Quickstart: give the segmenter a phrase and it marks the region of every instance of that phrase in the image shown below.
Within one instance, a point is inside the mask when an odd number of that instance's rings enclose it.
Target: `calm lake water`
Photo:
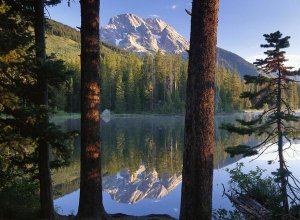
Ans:
[[[182,178],[181,174],[182,164],[184,121],[184,117],[166,116],[141,116],[125,118],[115,118],[101,122],[102,151],[103,195],[104,207],[108,213],[123,213],[133,215],[162,214],[168,214],[176,218],[179,217],[181,185]],[[257,166],[267,169],[267,174],[277,169],[277,163],[268,166],[267,160],[276,159],[276,154],[272,150],[252,162],[252,158],[244,159],[240,157],[231,158],[224,150],[227,146],[243,143],[248,144],[254,144],[260,141],[252,137],[244,137],[230,134],[217,128],[223,123],[230,122],[237,118],[254,117],[254,114],[234,114],[228,115],[216,116],[215,149],[213,196],[213,209],[224,208],[233,209],[227,198],[222,196],[223,192],[222,183],[226,187],[229,177],[225,169],[233,169],[238,161],[245,163],[245,171],[253,170]],[[58,212],[65,215],[77,213],[79,198],[79,167],[80,149],[79,138],[73,143],[72,162],[69,167],[54,171],[53,175],[55,199],[55,206]],[[295,168],[300,166],[300,153],[292,151],[287,153],[289,169],[300,179],[300,172]],[[72,130],[80,128],[80,119],[68,119],[61,124],[65,129]],[[294,148],[300,150],[300,145],[295,143]]]

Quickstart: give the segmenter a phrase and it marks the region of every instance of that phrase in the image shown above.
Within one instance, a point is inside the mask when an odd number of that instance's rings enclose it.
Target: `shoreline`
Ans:
[[[128,215],[121,213],[117,213],[115,214],[107,214],[112,220],[116,219],[125,220],[176,220],[176,218],[174,218],[168,215],[164,214],[152,214],[144,216],[138,216]],[[58,215],[58,219],[61,220],[71,220],[80,219],[76,217],[78,216],[68,216]]]
[[[179,117],[184,117],[185,115],[185,113],[120,113],[114,114],[116,113],[111,113],[109,117],[114,118],[127,118],[146,117],[157,117],[161,116],[172,117],[170,116]],[[55,120],[60,119],[79,119],[81,115],[80,113],[72,113],[62,112],[52,116],[51,119]],[[225,112],[220,112],[215,114],[215,116],[223,116],[237,114],[254,114],[261,113],[264,111],[243,110],[245,111]],[[296,115],[297,114],[300,113],[300,110],[295,110]],[[105,118],[107,116],[104,116],[101,112],[101,118]]]

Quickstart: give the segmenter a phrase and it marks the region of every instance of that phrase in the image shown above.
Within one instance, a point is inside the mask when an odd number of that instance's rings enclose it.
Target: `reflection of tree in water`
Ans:
[[[102,139],[104,155],[103,164],[103,174],[114,174],[123,169],[131,170],[134,172],[139,169],[141,164],[145,165],[148,169],[157,171],[159,175],[166,173],[174,173],[181,172],[182,161],[181,160],[183,137],[183,118],[165,117],[161,117],[160,120],[153,118],[135,118],[113,119],[110,123],[103,125]]]
[[[132,178],[143,165],[145,168],[143,175],[139,176],[140,180],[144,182],[144,178],[149,177],[153,178],[154,173],[157,173],[157,181],[162,181],[161,186],[167,188],[166,183],[174,178],[177,180],[181,178],[183,141],[184,117],[158,116],[156,117],[118,118],[114,118],[108,123],[101,123],[102,151],[103,155],[102,164],[102,172],[106,181],[103,187],[105,190],[109,185],[108,179],[111,179],[116,184],[117,175],[121,172],[127,172]],[[229,144],[244,143],[248,143],[255,140],[248,137],[242,137],[238,135],[230,135],[226,132],[218,129],[219,125],[225,121],[232,120],[236,115],[231,117],[227,115],[224,117],[217,116],[215,136],[216,140],[215,157],[215,168],[220,168],[235,162],[241,158],[230,158],[224,150]],[[76,140],[72,158],[72,162],[71,166],[55,171],[53,177],[58,196],[73,191],[78,188],[76,179],[79,178],[79,157],[80,153],[79,140]],[[79,119],[66,122],[67,128],[72,129],[80,129]],[[149,196],[145,188],[143,193],[136,198],[129,201],[133,202],[137,199]],[[131,184],[136,185],[135,180]],[[162,183],[164,180],[166,185]],[[69,183],[69,187],[65,186]],[[119,201],[123,200],[119,197]],[[119,186],[122,183],[118,182]]]
[[[256,117],[255,114],[231,114],[233,115],[218,116],[216,117],[215,126],[216,130],[215,131],[215,145],[214,164],[215,168],[221,168],[233,163],[242,158],[242,156],[236,156],[233,158],[229,157],[231,156],[225,152],[226,147],[231,146],[233,146],[241,144],[254,144],[258,142],[263,137],[259,137],[259,139],[255,138],[252,136],[243,136],[236,134],[231,134],[223,129],[219,129],[221,125],[221,124],[231,122],[237,119],[245,119],[249,120],[254,117]]]

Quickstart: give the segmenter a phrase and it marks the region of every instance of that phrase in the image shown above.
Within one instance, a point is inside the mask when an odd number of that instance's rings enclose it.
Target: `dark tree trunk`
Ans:
[[[289,206],[287,190],[287,186],[288,180],[287,182],[286,174],[285,161],[283,153],[283,137],[282,126],[282,122],[281,118],[278,118],[277,122],[278,138],[278,143],[279,163],[280,167],[279,169],[281,193],[283,198],[283,213],[285,217],[282,218],[285,219],[289,219]],[[279,69],[278,86],[277,84],[278,89],[277,98],[277,113],[282,113],[282,75],[280,70]],[[279,67],[280,69],[280,65],[278,65]]]
[[[180,220],[207,220],[211,219],[212,211],[212,194],[213,172],[214,133],[214,99],[216,56],[216,47],[217,29],[219,0],[194,0],[192,4],[191,33],[189,57],[189,65],[187,85],[186,115],[185,122],[184,150],[183,161],[183,173],[182,192],[180,216]]]
[[[42,138],[38,141],[38,162],[39,172],[40,192],[41,214],[41,219],[54,219],[54,210],[52,194],[52,186],[50,169],[49,160],[49,146],[47,142]],[[35,0],[35,24],[34,26],[35,38],[36,56],[37,64],[39,67],[43,65],[45,61],[46,57],[45,29],[44,10],[44,0]],[[38,91],[38,97],[37,104],[43,106],[48,106],[48,85],[47,80],[45,76],[42,72],[39,72],[37,81]],[[43,123],[48,124],[48,117],[45,117]]]
[[[100,111],[99,113],[100,95],[99,77],[100,69],[99,24],[99,14],[100,0],[80,0],[81,8],[81,165],[80,188],[80,197],[78,213],[78,217],[81,219],[105,219],[103,204],[102,203],[102,187],[101,168],[100,133]]]

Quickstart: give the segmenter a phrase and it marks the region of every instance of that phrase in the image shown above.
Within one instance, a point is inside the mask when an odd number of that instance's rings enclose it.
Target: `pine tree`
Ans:
[[[80,1],[81,9],[81,160],[80,183],[80,196],[78,212],[78,217],[82,219],[107,219],[102,202],[102,188],[100,138],[100,114],[99,110],[100,98],[100,82],[99,78],[100,62],[99,22],[100,0],[86,0]]]
[[[231,80],[230,78],[231,86],[231,92],[232,108],[235,110],[241,110],[242,106],[242,102],[239,96],[241,94],[242,90],[241,80],[238,73],[235,70],[231,75]]]
[[[291,125],[292,122],[296,122],[300,119],[293,114],[293,110],[286,99],[283,94],[290,90],[291,82],[294,82],[293,76],[300,74],[297,72],[293,72],[290,67],[286,67],[284,63],[287,61],[283,49],[289,47],[289,41],[290,37],[282,37],[281,33],[278,31],[273,33],[264,35],[267,44],[262,44],[261,47],[269,49],[265,52],[266,58],[262,59],[258,59],[255,63],[260,73],[258,76],[245,76],[246,84],[250,84],[255,86],[257,90],[243,92],[241,95],[242,98],[249,98],[252,102],[254,109],[261,109],[267,106],[264,112],[254,119],[249,121],[241,120],[237,120],[238,124],[226,124],[221,127],[231,132],[243,135],[254,135],[259,136],[266,135],[266,139],[257,145],[253,146],[240,145],[226,149],[231,155],[242,154],[245,156],[260,155],[275,144],[279,145],[277,149],[279,161],[279,168],[277,174],[282,194],[283,212],[283,218],[288,218],[289,212],[288,189],[295,195],[294,189],[288,182],[288,178],[295,178],[288,170],[284,156],[284,151],[283,144],[284,139],[292,144],[292,140],[299,136],[299,129]]]
[[[297,110],[299,107],[299,97],[297,84],[295,82],[291,82],[290,84],[290,88],[287,92],[287,100],[288,102],[291,106],[291,108]]]
[[[182,192],[180,216],[180,220],[208,220],[212,218],[212,192],[213,170],[214,134],[214,111],[216,55],[216,44],[219,0],[193,0],[191,16],[191,34],[189,56],[186,109],[184,141],[183,170]]]
[[[0,119],[1,140],[0,143],[8,149],[5,162],[6,166],[11,168],[16,171],[15,175],[20,172],[25,174],[23,178],[40,179],[41,218],[54,219],[54,211],[52,197],[50,169],[65,164],[68,157],[69,149],[67,145],[69,134],[61,132],[59,127],[48,121],[48,117],[54,111],[47,104],[44,99],[49,97],[45,92],[47,88],[41,85],[41,81],[47,81],[51,87],[59,86],[69,74],[63,62],[56,60],[51,57],[46,58],[44,53],[43,32],[36,26],[43,26],[44,15],[42,11],[45,3],[37,1],[1,1],[1,22],[3,22],[0,46],[2,52],[0,58],[0,76],[1,80],[0,88],[1,94],[0,103],[1,113],[9,117]],[[49,161],[49,146],[52,146],[52,153],[54,160]],[[34,28],[36,34],[32,35],[32,27]],[[6,173],[11,173],[7,169]]]
[[[119,76],[116,81],[116,99],[115,104],[116,102],[116,113],[124,113],[126,108],[124,107],[126,106],[125,97],[124,85],[122,80],[122,76]]]
[[[154,89],[154,99],[155,104],[157,104],[161,105],[164,100],[164,82],[165,80],[163,56],[162,52],[160,50],[155,54],[154,61],[154,77],[153,81]]]
[[[50,152],[49,146],[47,142],[42,138],[38,142],[39,168],[40,191],[41,209],[41,218],[54,219],[54,208],[52,194],[52,186],[49,160]],[[44,9],[45,5],[43,0],[36,0],[34,6],[35,13],[34,26],[35,39],[36,61],[37,65],[39,69],[45,64],[46,58],[45,28]],[[40,92],[38,97],[37,97],[39,105],[47,107],[48,105],[48,83],[47,79],[42,71],[39,72],[37,79],[37,85]],[[43,119],[45,125],[49,123],[47,113]]]

